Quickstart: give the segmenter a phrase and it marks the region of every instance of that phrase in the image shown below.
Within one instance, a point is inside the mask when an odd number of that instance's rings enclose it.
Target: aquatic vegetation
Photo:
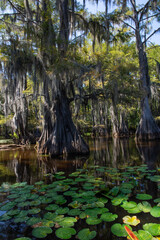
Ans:
[[[144,190],[148,180],[154,184],[157,184],[158,178],[156,174],[156,181],[155,180],[153,171],[149,171],[145,165],[118,169],[94,166],[87,169],[80,169],[66,177],[63,172],[46,175],[43,181],[36,182],[33,186],[26,183],[17,183],[12,185],[4,184],[1,186],[0,191],[7,198],[0,205],[1,216],[0,221],[5,222],[10,226],[16,226],[22,229],[18,232],[12,230],[16,240],[25,240],[46,238],[50,235],[52,239],[69,239],[74,237],[81,240],[100,239],[99,230],[105,226],[107,232],[107,226],[112,235],[121,238],[126,238],[128,233],[132,240],[139,239],[152,239],[160,237],[160,225],[156,221],[160,216],[160,198],[155,199]],[[153,220],[149,223],[145,222],[145,213]],[[98,171],[98,177],[95,175]]]

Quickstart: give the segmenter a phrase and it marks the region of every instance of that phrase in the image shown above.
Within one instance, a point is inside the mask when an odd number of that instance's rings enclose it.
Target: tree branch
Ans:
[[[23,12],[22,12],[9,0],[8,1],[12,7],[13,8],[18,12],[21,14],[23,14],[21,15],[25,18],[26,17]]]
[[[149,35],[145,40],[145,42],[144,40],[142,44],[146,43],[156,32],[160,31],[160,27],[157,29],[153,32],[151,32],[153,33]]]

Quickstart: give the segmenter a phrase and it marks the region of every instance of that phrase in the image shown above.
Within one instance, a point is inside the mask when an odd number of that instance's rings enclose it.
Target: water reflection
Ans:
[[[139,165],[143,163],[147,164],[150,169],[154,169],[156,166],[160,158],[160,142],[151,142],[147,144],[136,144],[133,139],[120,139],[116,138],[112,140],[109,140],[105,138],[96,138],[92,139],[87,139],[90,147],[90,156],[84,156],[63,158],[57,159],[59,158],[51,159],[47,156],[37,155],[34,147],[17,149],[15,150],[0,150],[0,184],[3,182],[8,182],[10,183],[26,181],[27,183],[32,184],[36,181],[42,180],[44,175],[50,173],[54,173],[58,171],[63,171],[68,174],[74,171],[79,168],[96,165],[114,167],[118,168],[122,166],[128,165],[132,166]],[[153,186],[148,186],[149,189]],[[148,181],[148,185],[150,184]]]

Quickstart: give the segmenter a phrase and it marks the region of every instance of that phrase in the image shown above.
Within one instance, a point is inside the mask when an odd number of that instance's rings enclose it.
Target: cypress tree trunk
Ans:
[[[160,130],[153,117],[150,108],[149,104],[150,90],[150,79],[148,71],[148,63],[146,53],[144,49],[144,44],[146,44],[142,42],[140,31],[141,31],[141,23],[139,17],[139,13],[136,9],[136,4],[135,0],[132,0],[131,3],[133,7],[134,15],[133,19],[135,23],[135,28],[136,44],[138,52],[139,62],[140,75],[141,89],[143,96],[141,100],[141,119],[136,131],[136,138],[138,141],[141,140],[151,140],[155,139],[160,138]]]
[[[67,98],[64,92],[63,93],[63,94],[57,96],[57,97],[54,101],[52,106],[52,119],[54,119],[54,123],[52,127],[51,121],[49,125],[44,127],[43,135],[39,141],[39,147],[38,145],[39,152],[47,154],[50,154],[52,157],[57,155],[68,154],[85,154],[89,153],[89,149],[88,146],[80,135],[75,126],[72,120],[71,113],[69,107],[69,103]],[[51,116],[48,116],[50,122]],[[50,127],[50,133],[48,130]],[[45,119],[46,121],[47,123],[47,119]]]

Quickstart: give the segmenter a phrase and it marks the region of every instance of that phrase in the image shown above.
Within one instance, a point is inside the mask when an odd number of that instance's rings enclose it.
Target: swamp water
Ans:
[[[38,156],[34,148],[23,148],[15,150],[0,150],[0,181],[2,185],[0,189],[0,239],[15,240],[13,239],[25,240],[46,239],[50,240],[67,239],[78,239],[87,240],[91,239],[106,240],[127,239],[127,234],[124,228],[123,223],[127,224],[138,237],[139,240],[144,239],[157,239],[160,234],[160,184],[159,168],[160,158],[160,142],[153,142],[136,145],[133,140],[122,140],[116,139],[109,141],[100,137],[99,139],[88,139],[91,151],[89,156],[81,156],[71,159],[50,159],[46,156]]]

